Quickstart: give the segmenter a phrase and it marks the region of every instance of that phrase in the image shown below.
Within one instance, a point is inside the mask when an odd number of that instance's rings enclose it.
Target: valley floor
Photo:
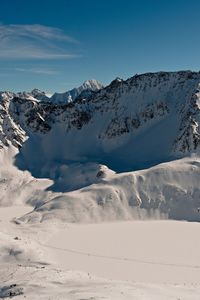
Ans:
[[[0,209],[0,298],[12,296],[16,299],[36,299],[103,300],[116,300],[120,299],[137,300],[199,300],[200,290],[200,242],[199,235],[200,223],[195,223],[172,221],[132,221],[83,225],[69,224],[65,225],[47,222],[38,225],[32,224],[18,224],[10,221],[31,210],[30,206],[14,206]]]

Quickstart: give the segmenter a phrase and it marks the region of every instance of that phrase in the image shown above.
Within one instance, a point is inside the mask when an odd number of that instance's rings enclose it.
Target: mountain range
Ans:
[[[180,71],[178,72],[161,72],[136,75],[126,80],[117,78],[108,85],[104,87],[96,81],[86,81],[82,87],[70,91],[63,94],[54,94],[50,99],[42,92],[34,90],[30,93],[19,93],[1,92],[0,97],[0,141],[2,155],[6,155],[18,170],[25,172],[29,171],[34,178],[47,178],[51,180],[48,187],[42,192],[31,191],[23,200],[33,204],[34,211],[21,219],[28,222],[51,217],[74,221],[136,218],[149,215],[179,219],[199,220],[198,208],[200,204],[200,193],[199,189],[200,169],[199,153],[200,147],[200,133],[199,129],[200,115],[200,72]],[[84,213],[78,214],[81,209]]]
[[[13,98],[14,97],[18,97],[22,99],[27,99],[39,101],[50,102],[56,104],[68,103],[74,101],[78,96],[82,97],[84,96],[85,98],[92,94],[93,92],[103,88],[103,85],[99,82],[98,81],[93,79],[94,80],[86,80],[82,85],[78,87],[63,93],[55,93],[51,96],[50,96],[44,92],[36,88],[31,91],[32,92],[21,92],[15,93],[7,91],[0,91],[0,100],[4,100]]]

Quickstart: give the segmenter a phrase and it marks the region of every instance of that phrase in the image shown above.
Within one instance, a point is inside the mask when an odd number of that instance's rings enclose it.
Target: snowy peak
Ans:
[[[46,92],[40,91],[41,90],[34,88],[36,89],[34,89],[30,92],[20,92],[15,95],[20,98],[25,99],[40,101],[49,101],[49,97],[44,93]]]
[[[64,93],[56,93],[51,97],[50,101],[56,104],[57,103],[69,103],[73,101],[78,97],[81,95],[81,98],[88,98],[92,93],[97,91],[103,88],[103,85],[96,80],[92,79],[94,80],[86,80],[80,87],[76,88],[73,89]]]
[[[93,80],[86,80],[80,87],[76,88],[73,89],[64,93],[54,93],[52,97],[48,96],[45,92],[40,90],[36,88],[34,89],[30,92],[25,91],[16,93],[14,93],[7,91],[0,91],[0,100],[9,100],[13,98],[14,97],[18,97],[22,99],[23,99],[47,102],[51,102],[55,104],[64,103],[69,103],[73,101],[79,96],[81,96],[81,98],[88,98],[94,92],[99,90],[103,88],[102,84],[96,80],[92,79]]]
[[[33,89],[30,93],[34,98],[40,101],[50,101],[50,99],[46,94],[46,93],[40,90],[35,88],[36,89]]]
[[[6,101],[7,99],[7,101],[13,98],[14,94],[14,93],[7,91],[0,91],[0,101],[5,100]]]
[[[83,85],[78,88],[81,89],[89,89],[93,91],[96,91],[103,88],[104,87],[101,83],[94,79],[90,80],[86,80],[83,84]]]
[[[49,101],[49,97],[44,93],[46,92],[41,91],[38,89],[34,89],[30,92],[26,92],[26,91],[15,93],[7,91],[3,92],[0,91],[0,100],[9,100],[13,98],[14,97],[18,97],[22,99],[40,101]]]

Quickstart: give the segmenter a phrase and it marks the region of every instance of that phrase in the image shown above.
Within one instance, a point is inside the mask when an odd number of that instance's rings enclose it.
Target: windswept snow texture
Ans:
[[[118,174],[113,174],[108,170],[104,170],[105,177],[100,179],[94,184],[76,191],[53,195],[50,201],[43,201],[43,198],[38,195],[37,200],[40,204],[30,213],[21,218],[20,221],[33,223],[47,221],[55,219],[66,222],[94,222],[137,219],[163,219],[167,218],[174,219],[196,221],[200,221],[200,214],[199,210],[200,204],[200,192],[199,188],[200,176],[200,160],[194,159],[181,159],[181,160],[163,164],[154,167],[147,170]]]
[[[81,223],[137,219],[164,219],[168,218],[181,220],[200,221],[200,193],[199,189],[200,173],[200,158],[186,158],[159,165],[146,170],[117,174],[103,165],[87,165],[88,172],[80,165],[73,166],[73,168],[65,166],[59,171],[62,175],[57,183],[51,180],[34,178],[28,171],[21,171],[12,165],[12,157],[16,153],[14,148],[10,148],[7,151],[1,152],[2,160],[1,159],[0,182],[1,191],[0,200],[0,205],[5,206],[27,204],[32,206],[27,214],[21,217],[16,221],[20,223],[25,223],[58,222],[76,222]],[[76,189],[75,191],[67,192],[62,191],[64,185],[71,189]],[[56,184],[61,191],[52,191]],[[81,186],[86,186],[79,189],[77,189]]]

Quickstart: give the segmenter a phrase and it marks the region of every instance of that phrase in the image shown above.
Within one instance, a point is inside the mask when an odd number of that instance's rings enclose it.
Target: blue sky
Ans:
[[[185,69],[200,70],[200,41],[199,37],[200,23],[199,13],[200,9],[200,0],[125,0],[121,1],[115,0],[83,0],[8,0],[1,1],[0,22],[0,90],[30,90],[36,87],[49,92],[58,91],[62,92],[79,85],[86,79],[96,79],[106,84],[118,76],[125,79],[137,73],[164,70],[180,70]]]

